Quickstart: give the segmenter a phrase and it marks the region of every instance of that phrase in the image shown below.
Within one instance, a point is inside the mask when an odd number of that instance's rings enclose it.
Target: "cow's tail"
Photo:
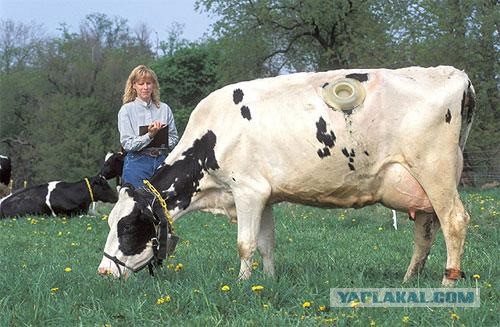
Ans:
[[[471,128],[475,113],[476,99],[476,95],[472,83],[468,79],[468,86],[464,93],[462,100],[462,106],[461,110],[462,124],[460,134],[459,145],[462,152],[464,151],[465,145]]]

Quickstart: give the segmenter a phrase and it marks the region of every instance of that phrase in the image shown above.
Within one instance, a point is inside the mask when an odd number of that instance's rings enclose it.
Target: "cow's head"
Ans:
[[[123,152],[113,153],[115,152],[108,152],[105,157],[104,162],[101,168],[100,175],[104,176],[108,180],[112,178],[118,177],[122,175],[125,155]]]
[[[112,274],[116,277],[127,276],[130,271],[136,272],[149,265],[152,274],[151,266],[161,264],[162,260],[174,250],[177,238],[171,234],[171,227],[159,202],[155,195],[143,188],[136,189],[128,185],[120,189],[118,201],[110,213],[108,221],[110,229],[104,250],[104,257],[97,272],[102,275]]]
[[[98,175],[91,178],[89,182],[90,182],[91,189],[93,193],[94,199],[95,201],[99,201],[113,203],[117,201],[118,197],[116,192],[108,183],[105,177]]]

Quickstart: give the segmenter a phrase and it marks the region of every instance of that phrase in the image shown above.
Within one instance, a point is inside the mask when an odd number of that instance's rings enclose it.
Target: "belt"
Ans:
[[[147,148],[138,152],[138,154],[146,155],[149,156],[153,157],[157,157],[161,155],[166,155],[167,152],[166,149],[161,149]]]

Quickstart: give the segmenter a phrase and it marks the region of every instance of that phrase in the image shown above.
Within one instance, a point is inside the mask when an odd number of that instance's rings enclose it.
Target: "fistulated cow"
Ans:
[[[54,216],[59,215],[74,215],[87,213],[90,203],[94,201],[116,202],[118,198],[116,193],[109,185],[104,177],[98,175],[93,177],[72,183],[55,181],[40,185],[22,189],[0,200],[0,218],[19,216],[31,214],[37,215],[41,214],[45,214]]]
[[[166,201],[168,209],[174,220],[193,210],[205,210],[216,213],[224,213],[237,223],[237,242],[241,262],[239,278],[250,278],[252,257],[256,249],[262,254],[264,272],[273,275],[275,238],[272,204],[284,201],[324,207],[360,207],[377,203],[408,213],[415,221],[414,252],[405,276],[405,281],[423,268],[438,228],[442,228],[447,250],[446,272],[442,282],[449,285],[461,276],[460,263],[469,216],[460,199],[457,187],[462,168],[462,152],[471,126],[474,109],[474,91],[467,74],[452,67],[441,66],[432,68],[411,67],[393,70],[383,69],[359,69],[295,74],[232,84],[216,91],[200,102],[191,115],[183,137],[150,181]],[[109,217],[110,230],[104,249],[105,255],[97,271],[102,274],[121,275],[121,271],[135,270],[153,260],[157,242],[155,228],[165,217],[155,193],[148,188],[135,189],[124,187]],[[338,103],[341,110],[334,109]]]

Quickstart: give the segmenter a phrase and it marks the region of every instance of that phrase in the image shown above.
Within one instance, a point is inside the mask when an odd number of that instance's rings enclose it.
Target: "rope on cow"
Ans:
[[[174,234],[173,221],[172,217],[169,212],[165,201],[162,197],[158,190],[147,180],[143,180],[143,182],[156,197],[163,209],[166,217],[170,225],[171,230],[173,235]]]
[[[90,196],[91,200],[91,202],[95,202],[94,199],[94,197],[92,189],[88,178],[86,176],[84,179],[86,183]]]

